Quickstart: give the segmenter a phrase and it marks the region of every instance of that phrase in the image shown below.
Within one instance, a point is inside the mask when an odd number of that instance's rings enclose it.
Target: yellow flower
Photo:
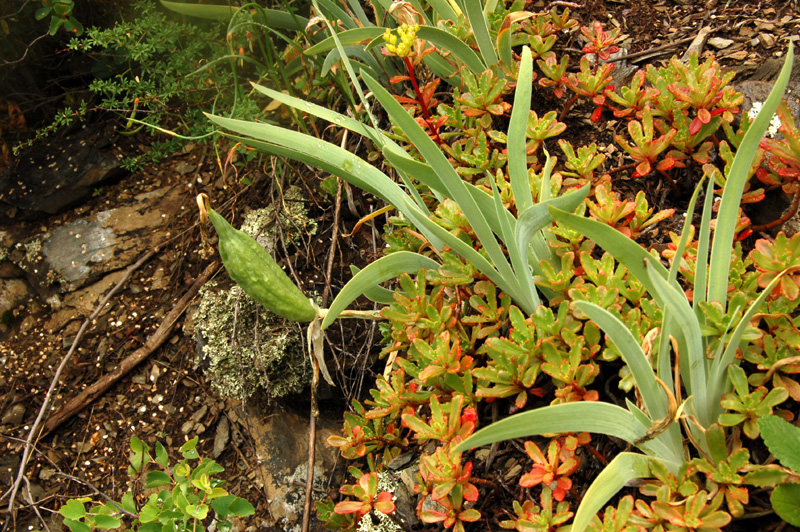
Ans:
[[[416,40],[416,34],[419,29],[419,25],[410,25],[403,23],[397,30],[397,35],[391,32],[388,28],[382,37],[386,43],[386,48],[389,53],[402,57],[407,57],[412,53],[414,44]],[[399,37],[399,45],[398,42],[398,35]]]

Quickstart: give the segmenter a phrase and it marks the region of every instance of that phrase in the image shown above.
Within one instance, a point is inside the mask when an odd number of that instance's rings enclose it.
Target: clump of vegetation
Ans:
[[[310,374],[307,368],[307,361],[299,331],[274,316],[236,286],[225,289],[220,288],[214,283],[210,283],[202,289],[200,303],[194,315],[195,330],[200,337],[202,353],[198,362],[205,370],[211,384],[223,396],[241,399],[249,397],[257,390],[263,390],[271,397],[276,398],[300,392],[309,380]]]

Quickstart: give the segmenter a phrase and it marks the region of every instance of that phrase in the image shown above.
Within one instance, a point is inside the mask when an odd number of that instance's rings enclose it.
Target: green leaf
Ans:
[[[196,446],[198,442],[198,437],[196,436],[191,439],[181,446],[179,450],[182,454],[185,459],[198,459],[199,455],[196,450]]]
[[[628,410],[612,404],[601,402],[576,402],[547,406],[510,416],[478,431],[456,447],[455,452],[459,452],[483,445],[510,439],[527,437],[535,435],[574,432],[590,432],[611,435],[632,443],[644,437],[649,427],[642,424]]]
[[[169,463],[168,451],[166,449],[160,442],[156,442],[156,456],[155,461],[164,468],[167,468]]]
[[[629,482],[634,479],[651,477],[649,463],[655,459],[640,454],[625,452],[621,452],[600,472],[587,490],[574,517],[571,532],[583,532],[597,512]]]
[[[579,310],[585,314],[603,330],[617,347],[630,371],[640,392],[647,410],[654,419],[660,419],[667,415],[668,411],[667,401],[664,392],[656,380],[655,374],[650,363],[641,347],[625,324],[609,312],[596,304],[585,301],[576,301],[572,304]]]
[[[220,497],[213,500],[210,504],[211,508],[216,512],[218,520],[225,520],[230,513],[229,509],[230,505],[236,497],[233,495],[228,495],[226,496]]]
[[[108,515],[95,515],[92,520],[93,520],[93,527],[101,529],[113,529],[117,528],[121,526],[121,520],[116,517]]]
[[[394,291],[388,289],[375,284],[375,286],[366,289],[363,294],[365,297],[374,302],[386,305],[390,304],[394,302]],[[357,275],[362,270],[356,266],[351,264],[350,269],[353,276]]]
[[[128,492],[129,493],[125,493],[121,499],[121,505],[127,512],[132,513],[136,513],[137,509],[134,501],[132,493]]]
[[[167,485],[173,483],[169,476],[165,472],[161,471],[151,471],[147,473],[146,480],[145,488],[153,488],[162,486]]]
[[[81,498],[79,499],[72,499],[67,501],[66,504],[59,509],[59,513],[66,518],[76,520],[86,516],[85,503],[91,501],[91,498]]]
[[[506,291],[528,312],[532,312],[536,306],[534,299],[536,295],[523,292],[520,284],[507,260],[483,214],[462,179],[454,169],[447,157],[407,111],[395,100],[393,96],[374,79],[364,74],[363,80],[390,116],[405,133],[429,165],[437,172],[449,195],[459,206],[478,237],[485,251],[501,278],[500,287]]]
[[[727,303],[728,282],[735,227],[743,191],[749,176],[749,171],[759,145],[784,94],[790,78],[794,55],[792,42],[790,42],[783,67],[769,95],[757,117],[751,124],[737,151],[728,176],[720,203],[710,260],[708,300],[712,302],[719,302],[725,310]]]
[[[83,522],[67,518],[64,519],[64,524],[69,528],[71,532],[91,532],[90,527]]]
[[[682,338],[686,345],[686,350],[680,352],[681,360],[681,375],[688,394],[693,396],[698,419],[703,427],[709,426],[715,419],[711,419],[708,407],[710,399],[707,392],[706,354],[699,322],[697,316],[689,304],[683,291],[671,284],[662,276],[660,271],[654,273],[650,261],[644,265],[654,291],[650,294],[662,302],[662,308],[669,311],[670,315],[679,328]]]
[[[229,21],[240,9],[224,5],[208,5],[161,0],[161,4],[166,8],[180,14],[205,19],[224,21]],[[307,18],[295,15],[286,11],[270,9],[259,8],[259,12],[264,14],[264,22],[269,28],[303,31],[309,22]]]
[[[370,41],[384,34],[385,28],[372,26],[373,27],[363,27],[351,29],[338,33],[337,35],[342,45],[347,46],[355,45],[367,40]],[[336,48],[336,44],[333,37],[329,37],[310,47],[302,53],[311,56],[327,52]]]
[[[209,508],[207,504],[192,505],[194,504],[188,504],[185,508],[186,514],[194,518],[201,520],[205,519],[207,517]]]
[[[766,466],[762,466],[746,474],[743,478],[743,483],[759,487],[772,487],[783,482],[787,477],[787,473],[776,467]]]
[[[439,49],[449,51],[457,60],[461,62],[474,73],[482,73],[487,67],[481,59],[464,41],[444,30],[430,26],[421,26],[416,37],[429,41]]]
[[[323,321],[322,328],[326,328],[358,297],[370,288],[390,279],[397,277],[403,273],[415,273],[421,269],[438,270],[439,264],[426,256],[411,252],[399,251],[385,256],[371,263],[354,276],[343,288],[331,304]]]
[[[236,497],[230,505],[229,510],[232,515],[239,517],[244,517],[255,514],[255,510],[252,504],[242,498]]]
[[[37,9],[35,13],[35,19],[37,20],[41,20],[47,16],[51,12],[52,8],[51,6],[45,6]]]
[[[526,130],[530,112],[532,85],[532,60],[530,47],[523,47],[519,73],[511,116],[508,128],[507,148],[508,152],[508,170],[511,186],[518,212],[523,213],[533,205],[528,174],[526,143]]]
[[[155,503],[155,499],[153,498],[144,505],[139,513],[139,520],[143,523],[147,523],[155,521],[158,517],[160,510]]]
[[[760,418],[757,423],[763,440],[769,450],[782,465],[796,472],[800,472],[800,429],[776,415],[769,415]]]
[[[483,59],[483,63],[488,66],[498,64],[498,58],[494,48],[494,44],[490,34],[486,18],[482,8],[484,3],[479,0],[464,0],[465,11]]]
[[[791,525],[796,527],[800,527],[800,485],[794,484],[783,484],[776,487],[773,491],[770,498],[773,508],[780,518]]]

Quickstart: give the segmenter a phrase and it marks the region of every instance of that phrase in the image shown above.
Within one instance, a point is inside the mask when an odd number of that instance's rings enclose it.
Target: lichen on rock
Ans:
[[[249,397],[259,390],[265,391],[270,398],[277,398],[301,391],[310,380],[310,372],[303,345],[302,335],[297,327],[280,319],[260,305],[235,285],[228,289],[210,283],[200,291],[200,303],[193,316],[194,330],[201,348],[199,365],[203,366],[211,384],[221,395],[238,399]],[[275,225],[279,216],[287,245],[300,241],[303,235],[316,233],[316,222],[308,218],[301,190],[297,187],[289,187],[284,191],[282,209],[276,209],[274,205],[250,211],[245,215],[241,229],[255,238],[268,252],[272,252],[277,238]]]
[[[309,373],[300,333],[295,327],[277,318],[236,286],[228,289],[220,288],[213,282],[205,286],[200,292],[200,302],[193,316],[194,327],[201,349],[199,365],[203,367],[212,386],[223,396],[242,399],[252,396],[258,390],[264,390],[272,399],[300,392],[309,380]]]

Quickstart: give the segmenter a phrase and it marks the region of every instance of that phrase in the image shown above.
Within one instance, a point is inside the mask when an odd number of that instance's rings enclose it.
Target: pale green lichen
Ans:
[[[306,357],[299,332],[276,317],[235,286],[230,289],[218,289],[215,283],[209,283],[200,293],[200,303],[193,317],[195,331],[202,339],[203,346],[200,365],[204,367],[210,383],[221,395],[239,399],[247,398],[258,390],[263,390],[271,397],[276,398],[300,392],[309,380]]]
[[[359,522],[357,532],[401,532],[401,528],[395,521],[385,514],[377,510],[373,509],[370,513],[362,517]],[[393,494],[393,500],[397,499],[394,493],[398,488],[398,480],[388,472],[382,471],[378,473],[378,492],[387,491]]]
[[[28,262],[32,263],[36,261],[39,257],[42,247],[41,241],[37,239],[31,241],[24,244],[23,246],[25,250],[25,258]],[[19,248],[20,244],[17,245]]]
[[[195,330],[204,340],[202,363],[213,387],[225,396],[241,399],[251,396],[257,389],[263,389],[270,397],[277,398],[301,391],[309,381],[308,365],[301,337],[297,329],[278,319],[237,287],[221,291],[212,285],[201,290],[201,301],[194,315]],[[316,221],[308,219],[301,188],[289,187],[283,195],[283,205],[279,210],[272,206],[251,211],[245,215],[241,230],[253,236],[271,254],[276,242],[276,222],[279,215],[286,245],[299,242],[305,234],[315,234],[317,227]],[[234,316],[236,333],[234,338]]]
[[[317,230],[317,224],[315,220],[309,219],[302,194],[302,190],[298,187],[292,186],[287,189],[284,195],[283,208],[280,209],[281,226],[285,234],[286,244],[297,243],[304,234],[315,234]],[[253,210],[246,214],[240,229],[255,238],[270,254],[274,250],[276,239],[275,225],[276,219],[276,208],[271,205],[264,208]]]

